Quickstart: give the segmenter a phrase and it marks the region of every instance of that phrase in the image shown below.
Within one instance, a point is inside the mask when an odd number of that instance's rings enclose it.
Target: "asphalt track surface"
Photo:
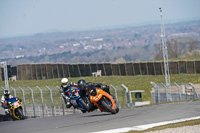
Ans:
[[[7,133],[84,133],[102,131],[106,130],[119,128],[130,127],[141,125],[173,120],[193,117],[200,116],[200,101],[193,101],[189,102],[175,103],[157,105],[142,107],[127,109],[121,109],[118,114],[114,115],[105,112],[101,112],[97,111],[83,114],[76,114],[61,116],[50,117],[44,118],[29,119],[18,121],[6,121],[0,122],[0,133]]]

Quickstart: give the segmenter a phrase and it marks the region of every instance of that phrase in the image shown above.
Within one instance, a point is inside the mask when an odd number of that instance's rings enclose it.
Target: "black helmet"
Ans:
[[[80,79],[77,84],[78,84],[79,89],[82,90],[83,90],[86,85],[86,81],[82,79]]]
[[[5,99],[9,99],[10,91],[9,90],[5,90],[4,93],[4,95]]]

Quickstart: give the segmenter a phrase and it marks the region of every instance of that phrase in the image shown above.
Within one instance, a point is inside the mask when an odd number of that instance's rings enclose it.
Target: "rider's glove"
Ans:
[[[62,96],[66,99],[71,99],[65,95],[63,94],[65,93],[61,93]]]
[[[60,93],[63,93],[63,89],[60,87],[59,89]]]

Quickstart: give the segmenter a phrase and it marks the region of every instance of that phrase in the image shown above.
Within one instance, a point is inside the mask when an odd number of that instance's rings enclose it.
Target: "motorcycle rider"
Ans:
[[[71,83],[73,82],[68,82],[68,79],[66,78],[62,78],[61,83],[60,89],[59,89],[62,96],[65,102],[67,108],[70,108],[72,106],[70,102],[70,95],[69,97],[70,93],[70,86],[75,84]]]
[[[78,88],[80,89],[80,93],[79,91],[80,96],[84,99],[88,99],[89,107],[90,111],[92,111],[96,109],[98,108],[92,103],[91,103],[89,99],[90,99],[89,96],[91,90],[94,90],[94,93],[96,89],[95,88],[92,84],[90,84],[88,85],[84,79],[80,79],[77,84],[78,84]]]
[[[1,100],[2,107],[4,108],[6,116],[7,114],[8,116],[10,109],[9,110],[10,105],[8,104],[8,100],[11,98],[14,98],[12,97],[14,96],[10,95],[10,91],[8,90],[4,90],[4,95],[2,95]]]
[[[99,88],[105,90],[106,92],[110,94],[109,87],[110,86],[104,85],[101,83],[94,83],[90,82],[86,83],[87,82],[83,79],[80,79],[77,84],[79,89],[80,89],[80,95],[83,97],[87,97],[89,99],[89,95],[96,95],[96,88]],[[92,103],[91,104],[89,100],[89,104],[90,111],[93,111],[94,110],[98,108]]]

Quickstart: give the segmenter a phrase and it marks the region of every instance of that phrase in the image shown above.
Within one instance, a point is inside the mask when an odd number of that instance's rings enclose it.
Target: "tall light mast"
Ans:
[[[168,53],[166,44],[165,33],[165,27],[163,21],[162,9],[160,8],[159,7],[160,12],[161,22],[161,32],[162,46],[163,56],[164,64],[165,76],[165,80],[167,88],[169,85],[170,87],[170,76],[169,72],[168,57]]]

